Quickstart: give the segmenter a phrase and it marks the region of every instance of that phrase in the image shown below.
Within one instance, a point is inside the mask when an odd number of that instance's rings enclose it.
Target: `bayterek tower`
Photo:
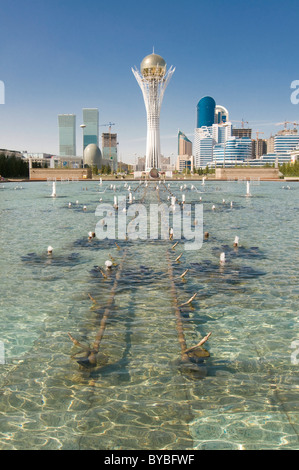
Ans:
[[[160,152],[160,111],[165,91],[168,84],[175,70],[172,65],[168,71],[166,69],[166,61],[161,57],[153,52],[142,60],[139,73],[136,67],[132,71],[142,91],[147,114],[147,136],[146,157],[145,170],[148,171],[159,168]]]

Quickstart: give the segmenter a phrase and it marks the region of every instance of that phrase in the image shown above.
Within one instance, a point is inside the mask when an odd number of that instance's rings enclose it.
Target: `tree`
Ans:
[[[299,176],[299,162],[298,160],[293,163],[289,162],[287,163],[283,163],[279,168],[281,173],[285,176],[291,176],[295,177]]]
[[[29,167],[28,162],[19,157],[14,156],[16,155],[7,156],[4,154],[0,154],[0,175],[5,178],[29,178]]]

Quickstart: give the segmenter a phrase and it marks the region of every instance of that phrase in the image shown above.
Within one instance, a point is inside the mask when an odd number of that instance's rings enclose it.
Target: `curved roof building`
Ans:
[[[222,124],[229,121],[229,115],[228,111],[225,107],[220,105],[216,105],[215,112],[215,123],[218,124]]]
[[[198,102],[197,109],[197,128],[203,127],[204,126],[208,127],[213,125],[214,124],[215,116],[215,110],[216,104],[215,100],[211,97],[209,96],[205,96]]]
[[[102,156],[101,152],[99,148],[96,144],[90,144],[85,148],[84,153],[84,165],[95,166],[99,167],[100,168],[102,164]]]

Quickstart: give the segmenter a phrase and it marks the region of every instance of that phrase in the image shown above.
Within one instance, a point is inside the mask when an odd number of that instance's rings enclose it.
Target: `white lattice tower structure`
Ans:
[[[141,72],[138,71],[136,67],[132,71],[142,91],[147,115],[147,135],[146,158],[145,168],[147,172],[153,168],[159,169],[160,151],[160,111],[165,91],[170,80],[175,70],[172,66],[167,72],[166,69],[166,64],[163,58],[154,53],[144,58],[141,64]]]

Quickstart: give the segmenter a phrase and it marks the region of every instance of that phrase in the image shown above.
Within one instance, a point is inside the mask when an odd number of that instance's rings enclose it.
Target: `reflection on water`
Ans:
[[[299,283],[297,265],[298,229],[296,183],[290,183],[291,192],[282,190],[281,183],[264,183],[250,188],[252,197],[246,198],[246,183],[192,183],[172,182],[168,185],[153,183],[146,188],[135,181],[130,183],[136,202],[153,203],[168,202],[169,190],[181,200],[183,188],[187,203],[196,202],[204,205],[204,230],[210,234],[199,251],[184,251],[182,240],[173,248],[173,242],[161,241],[88,240],[88,232],[96,226],[95,210],[100,200],[113,205],[114,195],[129,195],[124,183],[109,184],[77,183],[57,184],[57,198],[50,198],[51,188],[47,183],[29,183],[23,186],[26,191],[12,191],[14,185],[5,184],[0,196],[1,338],[5,347],[6,364],[0,365],[0,449],[7,449],[262,449],[298,449],[298,366],[291,361],[292,342],[298,338],[297,304]],[[185,362],[181,356],[174,296],[180,306],[197,293],[194,301],[179,308],[187,348],[194,346],[210,331],[211,336],[199,353],[197,360]],[[105,314],[107,318],[95,368],[80,367],[77,361],[93,348]],[[172,266],[174,294],[167,263],[168,252]],[[113,260],[112,271],[105,271],[105,260]],[[69,333],[80,343],[81,349],[70,342]],[[119,280],[117,274],[126,250],[126,256]],[[50,243],[54,249],[51,257],[45,252]],[[226,263],[221,265],[218,258],[224,251]],[[232,245],[237,234],[240,241],[238,248]]]

